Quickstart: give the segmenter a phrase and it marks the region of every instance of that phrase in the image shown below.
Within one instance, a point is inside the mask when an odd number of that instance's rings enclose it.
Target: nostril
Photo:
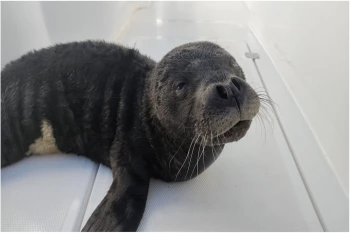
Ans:
[[[235,85],[238,90],[240,90],[241,86],[240,88],[240,85],[236,79],[237,78],[233,78],[232,81],[234,85]]]
[[[224,87],[220,85],[219,85],[217,86],[216,87],[217,91],[220,97],[224,99],[228,99],[228,94],[225,88],[226,87]]]

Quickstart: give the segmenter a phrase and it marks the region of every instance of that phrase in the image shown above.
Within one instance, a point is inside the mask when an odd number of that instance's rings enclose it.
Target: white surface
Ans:
[[[341,2],[296,2],[291,1],[273,2],[247,2],[250,9],[250,15],[249,24],[268,53],[298,105],[320,144],[324,154],[329,161],[347,193],[349,192],[349,88],[349,3],[345,1]]]
[[[137,8],[139,4],[138,2],[113,1],[89,2],[41,2],[42,10],[44,18],[50,37],[52,43],[60,43],[75,40],[84,40],[87,38],[94,40],[104,39],[109,41],[114,39]],[[77,16],[77,12],[79,12],[78,18]],[[65,17],[61,17],[63,13]]]
[[[51,44],[39,2],[1,2],[1,35],[2,33],[1,42],[1,68],[11,60],[16,59],[24,53],[34,49],[38,49],[47,46]]]
[[[5,64],[31,50],[38,49],[57,43],[90,39],[104,40],[109,41],[115,39],[119,34],[134,12],[149,4],[142,2],[119,2],[115,1],[107,2],[47,2],[1,2],[2,9],[1,10],[1,31],[2,35],[1,46],[2,50],[1,55],[1,67],[3,68]]]
[[[196,179],[185,183],[171,184],[165,183],[158,180],[152,180],[149,193],[145,214],[138,231],[323,231],[318,220],[287,146],[279,129],[277,122],[272,118],[275,131],[266,124],[266,133],[259,122],[255,121],[246,137],[238,143],[233,143],[227,146],[218,160],[204,173]],[[238,62],[243,68],[250,82],[257,86],[262,86],[256,73],[252,62],[244,57],[247,48],[245,43],[231,42],[218,42],[236,57]],[[104,167],[100,167],[84,220],[86,221],[106,193],[112,180],[110,171]],[[142,51],[147,51],[158,45],[164,49],[155,55],[160,57],[172,48],[187,41],[181,40],[153,40],[138,40],[138,48]],[[134,43],[134,39],[129,41],[130,45]]]
[[[297,106],[290,95],[286,94],[288,91],[282,80],[263,50],[253,39],[249,44],[250,49],[254,52],[259,53],[261,58],[255,61],[270,95],[273,100],[278,100],[277,112],[293,153],[294,157],[314,204],[325,231],[349,231],[349,198],[330,166],[330,165],[324,156],[307,123],[300,112]]]
[[[95,209],[100,203],[104,197],[106,195],[113,180],[113,178],[111,170],[103,165],[99,165],[95,180],[88,203],[81,226],[81,230],[83,228],[91,215]]]
[[[181,231],[186,230],[199,231],[203,230],[234,231],[244,230],[251,231],[257,230],[264,231],[322,230],[289,152],[283,141],[278,145],[271,133],[267,132],[270,141],[263,142],[262,126],[257,127],[254,125],[246,138],[239,143],[228,146],[219,160],[205,173],[195,180],[180,184],[169,184],[153,180],[150,189],[145,215],[139,230],[144,231]],[[167,52],[175,46],[194,40],[199,37],[215,40],[234,55],[247,74],[247,78],[256,86],[261,86],[251,61],[244,58],[244,54],[247,50],[246,44],[239,42],[246,40],[246,29],[231,23],[222,22],[225,18],[216,23],[206,22],[199,18],[194,19],[185,14],[179,19],[174,19],[171,14],[156,15],[158,3],[150,12],[143,11],[133,17],[120,39],[121,42],[136,46],[143,52],[158,60]],[[104,189],[100,186],[93,189],[93,201],[92,206],[96,207],[107,191],[112,178],[105,168],[100,168],[99,173],[106,175]],[[196,30],[193,30],[193,24],[196,24]],[[154,26],[154,19],[159,24]],[[168,8],[176,9],[175,5]],[[221,15],[227,18],[227,13]],[[250,144],[260,144],[254,147]],[[210,6],[203,10],[210,10]],[[177,31],[170,30],[177,27]],[[92,214],[87,211],[86,216]],[[228,169],[222,169],[226,165]],[[258,208],[259,205],[266,208]],[[240,159],[243,164],[238,163]],[[100,174],[99,179],[104,176]],[[229,193],[233,195],[225,195]]]
[[[276,119],[272,113],[271,124],[265,122],[266,133],[259,121],[255,121],[246,137],[239,142],[228,145],[219,159],[207,171],[197,178],[186,183],[168,184],[152,179],[145,215],[138,230],[145,231],[175,230],[264,231],[323,231],[298,170],[303,168],[293,156]],[[34,157],[2,170],[2,230],[34,230],[69,231],[81,229],[108,189],[111,182],[111,173],[107,168],[95,165],[83,158],[66,157]],[[262,87],[253,63],[243,56],[247,52],[246,41],[260,49],[248,27],[249,11],[243,2],[209,2],[203,3],[185,2],[157,2],[151,4],[149,8],[129,9],[129,16],[122,19],[123,23],[114,22],[109,25],[115,29],[108,30],[105,24],[101,27],[106,29],[101,38],[111,35],[118,42],[136,47],[153,58],[158,60],[173,47],[189,41],[208,40],[216,41],[235,56],[253,87],[258,88]],[[64,13],[55,13],[51,20],[49,3],[46,3],[45,25],[50,25],[50,37],[59,40],[74,40],[93,35],[100,30],[91,24],[91,34],[86,34],[90,30],[82,23],[90,22],[86,13],[82,12],[81,17],[69,26]],[[333,207],[332,212],[319,214],[323,222],[325,218],[340,222],[339,226],[348,226],[348,220],[344,218],[344,208],[337,209],[336,205],[327,204],[327,199],[323,205]],[[307,161],[309,150],[320,150],[312,135],[302,140],[310,147],[291,148],[293,152],[297,151]],[[267,74],[266,79],[276,78],[282,84],[281,76],[276,75],[275,70],[262,50],[261,56],[265,58]],[[271,86],[280,95],[274,102],[288,103],[292,98],[289,93],[277,86]],[[326,172],[314,170],[328,176],[321,178],[325,185],[336,190],[341,186],[329,186],[331,171],[325,165]],[[283,123],[292,127],[295,131],[303,135],[305,127],[295,124],[294,119],[284,118],[289,120]],[[37,34],[20,34],[22,38],[28,37],[29,42],[40,35],[39,30]],[[21,42],[20,48],[30,48],[31,44],[22,39],[10,45]],[[63,3],[56,9],[62,11],[71,3]],[[92,18],[101,16],[100,22],[104,22],[102,9]],[[7,33],[3,34],[9,42],[15,35]],[[17,17],[17,24],[25,25],[27,21]],[[17,173],[22,174],[29,174],[16,179],[10,178]],[[315,188],[311,196],[326,191]],[[297,138],[298,133],[286,134],[290,144],[289,134]],[[328,192],[331,200],[339,197]],[[348,202],[348,197],[340,197],[340,201]],[[113,11],[109,9],[109,17],[113,20]],[[32,7],[26,13],[32,17]],[[330,210],[320,208],[317,212]],[[14,54],[5,54],[6,59]],[[72,7],[76,7],[80,4],[73,3]],[[57,31],[52,31],[53,26],[57,27]],[[57,181],[54,187],[51,181]],[[297,108],[295,114],[300,115]],[[12,11],[16,14],[21,12]]]
[[[1,174],[2,201],[1,208],[2,215],[1,222],[1,231],[78,231],[80,226],[95,177],[97,169],[97,165],[85,158],[72,155],[52,155],[50,156],[34,156],[19,162],[9,167],[2,169]]]

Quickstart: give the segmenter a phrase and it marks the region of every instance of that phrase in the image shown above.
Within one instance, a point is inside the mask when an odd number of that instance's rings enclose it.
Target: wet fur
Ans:
[[[151,59],[141,54],[136,50],[105,42],[85,41],[58,45],[29,53],[7,65],[1,72],[1,125],[2,140],[1,145],[1,167],[7,166],[20,160],[32,152],[29,147],[43,136],[43,124],[47,123],[51,127],[57,149],[63,153],[73,153],[85,156],[96,162],[104,164],[112,169],[114,180],[106,196],[94,212],[82,231],[136,231],[142,217],[146,202],[150,178],[154,177],[167,181],[183,181],[197,176],[216,159],[224,147],[223,143],[218,143],[214,146],[210,146],[209,137],[194,134],[194,130],[185,126],[193,125],[192,120],[185,117],[195,110],[192,101],[178,107],[175,100],[165,99],[163,92],[170,98],[170,83],[163,79],[172,67],[167,62],[177,62],[165,59],[158,64]],[[231,142],[242,138],[251,123],[238,129],[239,135],[232,138]],[[230,66],[239,75],[244,73],[233,62]],[[204,45],[212,49],[218,46],[205,41]],[[159,107],[163,101],[167,101],[167,107]],[[186,64],[179,62],[177,70]],[[178,115],[173,109],[183,109]]]

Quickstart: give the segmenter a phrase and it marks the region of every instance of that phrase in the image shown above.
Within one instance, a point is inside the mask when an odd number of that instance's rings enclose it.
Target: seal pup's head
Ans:
[[[244,73],[236,61],[229,53],[219,46],[210,42],[194,42],[177,47],[166,54],[163,58],[156,66],[152,73],[151,92],[151,97],[154,114],[155,114],[163,128],[181,137],[192,136],[191,138],[200,136],[205,139],[208,146],[223,144],[239,140],[245,135],[251,124],[253,118],[257,115],[260,105],[260,101],[257,94],[253,89],[245,80]]]

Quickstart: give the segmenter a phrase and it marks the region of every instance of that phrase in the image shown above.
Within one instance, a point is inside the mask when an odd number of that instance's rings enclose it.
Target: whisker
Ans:
[[[261,124],[260,116],[258,113],[256,116],[256,122],[257,120],[256,127],[257,128],[261,129],[261,127],[258,127],[262,125]],[[259,126],[258,125],[259,122]],[[260,132],[261,134],[261,131]]]
[[[202,152],[200,156],[200,157],[199,156],[196,164],[197,172],[197,177],[198,175],[198,171],[199,165],[198,167],[199,161],[202,156]],[[205,141],[204,137],[202,141],[203,143],[203,151],[204,153],[204,149],[205,145],[204,143]],[[192,175],[191,173],[191,177],[192,179]],[[199,150],[200,152],[200,147]]]
[[[219,157],[219,155],[216,150],[214,146],[213,145],[212,150],[214,150],[216,155],[215,160]],[[217,140],[219,144],[220,146],[222,143],[219,139],[219,137],[217,137]]]
[[[199,135],[196,140],[194,144],[193,143],[193,148],[192,149],[189,163],[185,177],[186,180],[187,176],[189,169],[191,165],[192,158],[195,146],[195,145],[197,142],[197,141],[201,135]],[[190,152],[190,149],[189,150]]]
[[[179,170],[175,178],[175,182],[176,181],[179,174],[186,161],[189,154],[189,150],[184,161],[182,164],[182,165]],[[193,143],[194,141],[194,137],[191,142],[190,146],[190,148]]]
[[[212,130],[210,130],[211,132],[211,143],[212,147],[211,145],[212,153],[212,155],[215,162],[216,158],[217,157],[215,157],[213,149],[214,149],[213,140]]]
[[[169,162],[169,171],[170,169],[170,164],[171,162],[175,157],[178,152],[181,148],[181,147],[189,136],[189,134],[183,141],[179,147],[179,148],[172,157]]]
[[[204,152],[203,159],[203,163],[204,171],[206,169],[205,164],[205,159],[204,161],[205,154]],[[204,150],[206,143],[207,145],[207,140],[205,139],[203,147],[203,153],[205,149]],[[205,135],[206,135],[206,134],[205,133]],[[198,174],[197,173],[197,175],[198,175]]]
[[[201,154],[200,153],[200,157],[198,152],[198,154],[197,158],[198,156],[196,164],[193,169],[191,173],[190,179],[191,179],[194,171],[198,165],[198,163],[204,151],[205,145],[203,145],[203,150]],[[198,151],[199,152],[200,152],[200,146]],[[197,175],[198,173],[198,167],[197,169]]]
[[[266,141],[266,129],[264,121],[261,114],[260,114],[262,125],[264,128],[264,141]]]
[[[202,153],[204,152],[205,144],[204,145],[205,141],[205,138],[206,134],[203,138],[202,143],[203,141],[203,152],[199,155],[201,156],[197,157],[197,162],[195,168],[197,168],[197,176],[198,174],[198,170],[199,166],[198,166],[200,158],[202,157]],[[199,148],[199,153],[201,150],[199,146]],[[192,173],[191,176],[192,178]]]
[[[222,144],[224,144],[222,142],[225,142],[226,141],[226,137],[224,135],[220,135],[221,139],[222,137],[221,145]]]
[[[267,121],[269,124],[272,130],[273,130],[274,126],[273,124],[273,120],[272,116],[271,116],[269,111],[264,107],[260,109],[262,110],[260,111],[259,112],[259,113],[263,119]]]

